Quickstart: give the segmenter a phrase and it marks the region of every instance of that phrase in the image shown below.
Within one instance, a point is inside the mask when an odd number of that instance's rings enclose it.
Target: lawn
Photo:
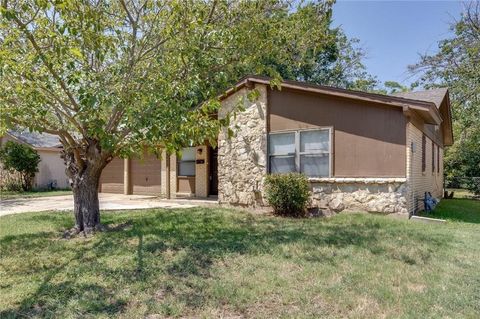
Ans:
[[[38,197],[48,197],[52,196],[71,195],[73,191],[69,190],[39,190],[23,192],[10,191],[6,191],[0,190],[0,199],[6,200],[7,199],[33,198]]]
[[[253,214],[221,208],[193,208],[172,210],[149,210],[111,213],[103,213],[103,222],[118,229],[99,234],[92,238],[67,240],[61,239],[61,230],[72,226],[72,215],[64,213],[36,213],[12,215],[0,218],[0,296],[0,317],[47,317],[70,318],[100,317],[141,318],[185,317],[206,318],[270,318],[275,317],[292,318],[344,317],[365,318],[393,317],[398,318],[478,318],[480,311],[480,224],[455,221],[442,224],[426,224],[367,214],[340,214],[332,218],[292,219]],[[460,211],[466,207],[473,207],[469,214],[480,214],[480,202],[472,202],[471,206],[459,200],[443,200],[439,208],[443,211]]]
[[[422,217],[423,216],[444,219],[455,222],[462,222],[475,223],[480,224],[480,200],[476,200],[461,198],[455,198],[450,200],[442,200],[439,206],[435,210],[430,213],[421,212]]]

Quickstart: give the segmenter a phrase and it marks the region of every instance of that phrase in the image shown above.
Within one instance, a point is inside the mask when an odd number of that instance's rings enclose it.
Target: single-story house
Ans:
[[[443,89],[387,95],[360,92],[293,81],[282,81],[279,86],[271,87],[269,78],[248,75],[222,96],[222,107],[217,116],[225,116],[242,101],[245,110],[237,114],[229,126],[236,134],[229,139],[225,130],[220,133],[217,148],[201,145],[184,149],[181,158],[174,156],[148,156],[142,160],[116,159],[107,166],[101,177],[100,191],[107,192],[153,194],[169,197],[217,197],[220,203],[245,206],[264,206],[264,178],[268,173],[301,172],[308,176],[312,192],[312,205],[322,210],[335,211],[350,210],[401,214],[406,216],[423,207],[424,192],[430,192],[434,197],[441,198],[443,191],[443,161],[444,147],[453,143],[449,90]],[[255,88],[259,98],[252,102],[245,96]]]
[[[8,141],[12,141],[23,144],[27,144],[37,151],[41,159],[41,160],[38,166],[38,170],[34,180],[34,189],[40,189],[55,188],[64,189],[70,187],[69,180],[65,172],[65,165],[63,160],[60,156],[60,154],[62,147],[58,137],[52,134],[31,132],[24,130],[9,130],[7,133],[0,137],[0,148],[4,146]]]

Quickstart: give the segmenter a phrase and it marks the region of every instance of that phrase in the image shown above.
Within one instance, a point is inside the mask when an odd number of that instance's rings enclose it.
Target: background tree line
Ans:
[[[480,177],[480,5],[478,1],[468,2],[459,20],[452,24],[453,36],[439,42],[439,48],[438,53],[431,55],[423,55],[417,64],[410,66],[410,72],[420,76],[416,84],[428,88],[448,86],[451,97],[454,137],[455,141],[453,145],[446,150],[445,161],[445,173],[448,181],[455,177]],[[480,179],[470,179],[465,180],[468,187],[480,194]]]

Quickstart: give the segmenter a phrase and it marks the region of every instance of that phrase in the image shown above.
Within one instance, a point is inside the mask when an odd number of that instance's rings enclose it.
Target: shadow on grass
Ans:
[[[455,198],[453,199],[443,199],[435,209],[429,214],[423,213],[420,215],[424,216],[445,219],[458,222],[473,223],[480,224],[480,200]]]
[[[67,261],[50,269],[38,268],[33,269],[43,280],[34,293],[13,308],[0,312],[0,317],[32,316],[45,317],[61,315],[66,304],[73,303],[77,305],[79,314],[114,316],[122,312],[128,301],[116,297],[119,290],[136,286],[160,288],[167,292],[172,290],[171,285],[189,285],[189,293],[176,294],[175,298],[193,308],[199,307],[206,301],[198,280],[210,277],[213,263],[230,255],[274,255],[280,259],[290,259],[298,261],[334,264],[340,261],[334,252],[348,246],[354,246],[375,255],[381,255],[410,265],[428,262],[428,253],[409,255],[409,251],[415,242],[428,242],[430,246],[441,248],[449,243],[448,236],[423,233],[420,229],[410,228],[407,223],[395,223],[375,217],[368,218],[353,216],[343,219],[294,219],[254,216],[242,213],[219,209],[194,208],[180,211],[158,210],[141,213],[104,214],[105,224],[120,223],[129,220],[132,226],[126,229],[98,234],[89,242],[72,242],[52,239],[53,233],[43,233],[3,237],[0,242],[1,247],[11,254],[14,250],[27,249],[25,258],[35,259],[39,253],[51,254],[51,258],[63,258],[68,249],[75,251]],[[120,261],[115,265],[98,260],[105,257],[113,261],[126,256],[134,260],[134,265],[124,264]],[[286,252],[278,247],[299,244],[304,255]],[[113,284],[107,289],[93,280],[86,282],[86,274]],[[395,248],[387,247],[384,241],[397,241]],[[151,282],[158,281],[161,274],[160,287],[151,286]],[[52,222],[63,225],[63,219],[52,218]],[[60,274],[68,279],[60,282],[56,278]],[[334,248],[322,251],[318,247]],[[405,252],[397,251],[405,246]],[[309,255],[314,250],[315,256]]]

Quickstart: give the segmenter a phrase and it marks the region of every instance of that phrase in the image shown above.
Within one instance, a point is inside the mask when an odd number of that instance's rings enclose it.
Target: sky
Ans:
[[[333,12],[334,26],[341,26],[349,38],[359,38],[361,47],[366,50],[367,56],[364,62],[369,73],[377,77],[382,82],[390,80],[396,81],[407,86],[414,80],[407,72],[407,66],[418,62],[420,54],[435,53],[438,47],[437,42],[442,39],[453,36],[450,26],[459,17],[464,5],[461,1],[369,1],[337,0]]]

